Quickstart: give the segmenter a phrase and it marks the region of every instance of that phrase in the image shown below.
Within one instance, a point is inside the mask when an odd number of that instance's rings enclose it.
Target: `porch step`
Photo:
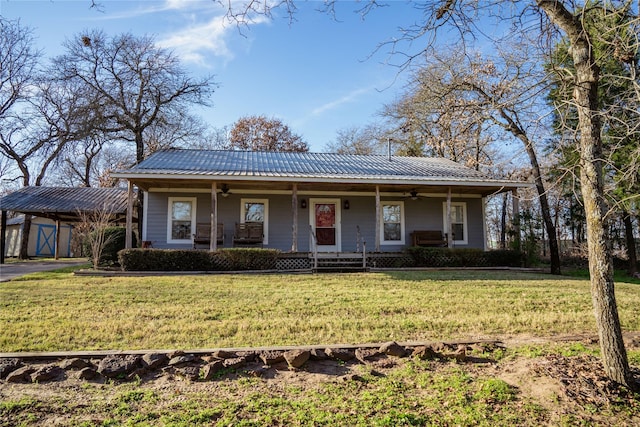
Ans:
[[[356,272],[369,271],[368,267],[363,267],[363,253],[317,253],[318,261],[317,267],[312,269],[315,272]],[[309,257],[313,260],[314,255],[310,253]]]

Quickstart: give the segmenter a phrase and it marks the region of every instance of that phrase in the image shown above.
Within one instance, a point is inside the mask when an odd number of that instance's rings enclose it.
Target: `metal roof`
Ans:
[[[127,190],[119,188],[104,188],[82,187],[78,188],[31,186],[22,188],[1,198],[0,199],[0,210],[12,211],[47,217],[75,217],[78,212],[89,212],[109,209],[115,214],[122,214],[126,212],[127,204]]]
[[[278,180],[283,179],[328,182],[335,180],[377,183],[384,182],[431,182],[508,183],[517,186],[522,183],[492,178],[485,174],[443,158],[409,157],[370,155],[349,155],[325,153],[268,152],[214,150],[167,149],[157,152],[130,169],[116,172],[111,176],[119,178],[141,178],[176,179],[218,177],[233,179]]]

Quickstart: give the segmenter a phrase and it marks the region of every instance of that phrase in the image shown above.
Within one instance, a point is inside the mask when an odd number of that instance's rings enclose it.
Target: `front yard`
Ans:
[[[279,364],[260,370],[228,369],[209,380],[182,377],[175,371],[154,372],[129,382],[112,379],[79,380],[70,370],[64,380],[37,384],[0,382],[0,426],[74,425],[81,426],[237,426],[332,425],[375,426],[427,425],[536,425],[640,425],[640,397],[607,382],[599,362],[588,282],[584,279],[509,272],[432,271],[321,275],[220,275],[102,278],[73,276],[70,272],[40,273],[0,285],[0,351],[36,351],[118,349],[189,349],[351,343],[491,339],[504,340],[506,347],[474,349],[467,359],[437,358],[430,360],[388,357],[372,363],[309,362],[298,370]],[[635,337],[629,343],[629,360],[640,375],[640,282],[615,283],[623,331]]]

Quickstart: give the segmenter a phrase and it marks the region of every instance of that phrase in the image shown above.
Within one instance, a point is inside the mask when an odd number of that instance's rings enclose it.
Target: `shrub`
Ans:
[[[118,261],[118,252],[125,248],[126,227],[111,226],[105,228],[101,231],[100,230],[92,231],[85,241],[85,246],[84,250],[88,254],[90,258],[93,258],[93,249],[90,243],[97,238],[96,234],[100,232],[104,233],[103,237],[100,241],[104,242],[102,245],[102,252],[100,255],[99,265],[103,266],[116,264]],[[137,244],[136,236],[132,232],[132,244],[135,248]]]
[[[252,270],[263,270],[276,269],[276,264],[280,251],[272,249],[250,248],[230,248],[217,251],[216,256],[220,264],[226,267],[226,269],[231,271]]]
[[[423,267],[479,267],[520,266],[522,257],[521,252],[510,250],[503,250],[486,252],[480,249],[456,248],[457,249],[446,248],[414,247],[410,247],[406,250],[412,257],[416,266]]]
[[[234,248],[232,249],[223,249],[216,252],[197,250],[151,249],[137,249],[121,250],[118,254],[119,262],[123,270],[128,271],[238,271],[275,269],[279,251],[270,249]]]

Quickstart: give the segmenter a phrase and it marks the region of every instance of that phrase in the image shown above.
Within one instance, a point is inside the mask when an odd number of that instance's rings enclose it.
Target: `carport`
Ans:
[[[9,211],[48,218],[56,221],[55,236],[55,259],[59,258],[60,225],[62,221],[71,222],[80,221],[80,214],[108,210],[113,216],[113,222],[125,222],[129,224],[135,222],[133,205],[135,195],[123,188],[105,188],[83,187],[74,188],[66,187],[55,187],[29,186],[20,189],[1,198],[0,199],[1,218],[0,225],[0,263],[4,263],[5,255],[7,220],[7,212]],[[131,230],[127,230],[127,234],[131,234]]]

